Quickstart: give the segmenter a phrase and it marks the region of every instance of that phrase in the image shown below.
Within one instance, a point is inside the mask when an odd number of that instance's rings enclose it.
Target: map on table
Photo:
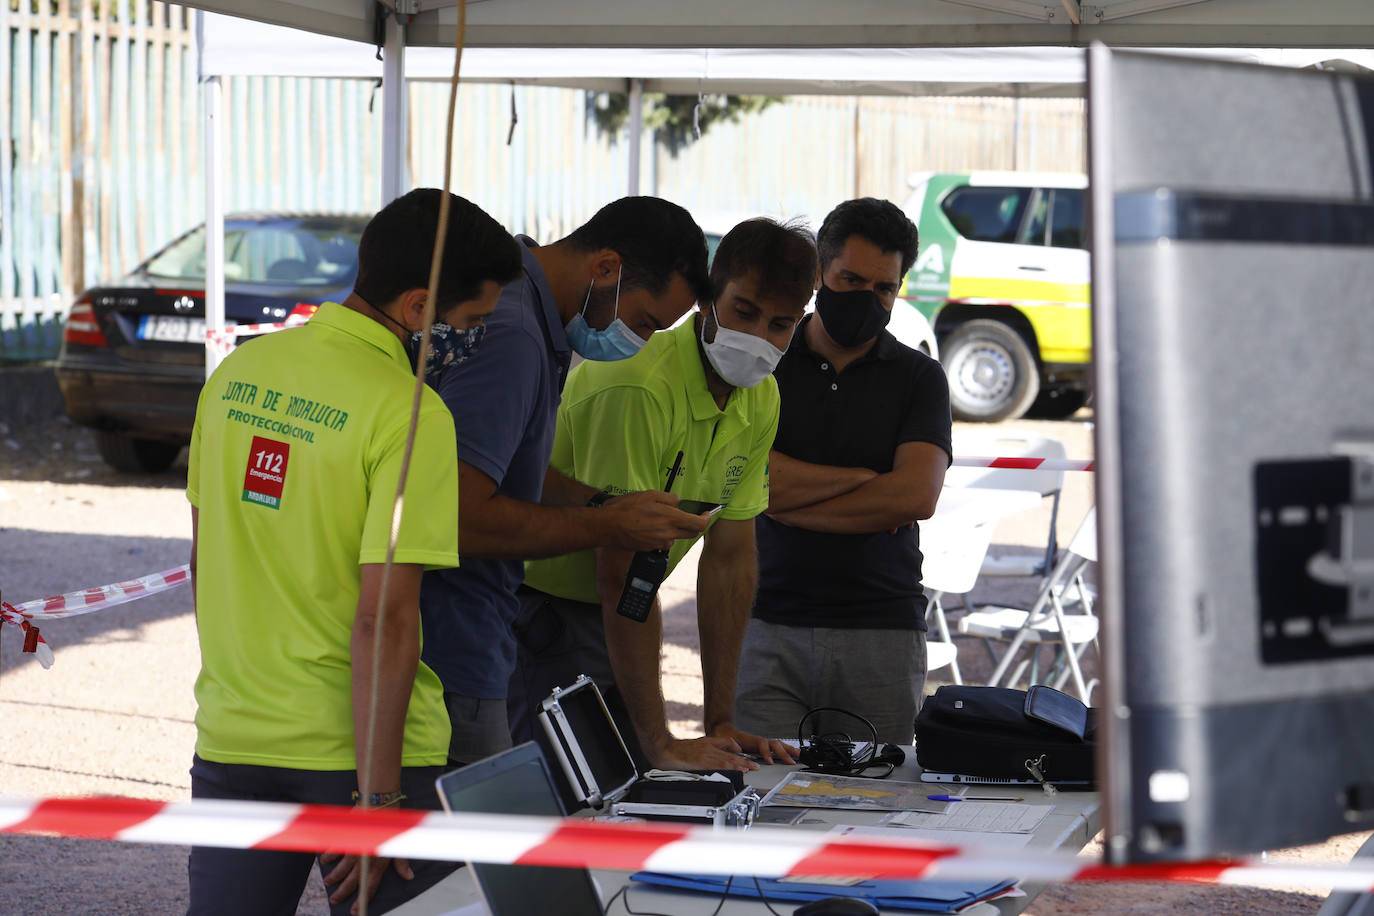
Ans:
[[[927,795],[932,791],[927,784],[803,772],[792,772],[762,799],[761,806],[780,806],[891,811],[915,810],[945,814],[951,803],[930,800]]]
[[[921,812],[902,812],[883,818],[880,823],[890,826],[926,829],[1028,834],[1032,833],[1054,809],[1054,805],[1031,805],[1014,802],[1002,803],[977,801],[958,804],[952,811],[940,815]]]

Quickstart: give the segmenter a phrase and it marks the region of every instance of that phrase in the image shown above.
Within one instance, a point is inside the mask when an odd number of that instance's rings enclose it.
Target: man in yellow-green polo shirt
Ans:
[[[792,763],[788,746],[734,728],[733,697],[740,644],[752,602],[757,578],[753,519],[768,507],[768,458],[780,414],[777,387],[771,376],[810,297],[818,268],[815,241],[807,229],[757,218],[740,224],[723,238],[709,271],[714,298],[675,330],[654,335],[638,356],[617,363],[583,363],[570,375],[559,411],[551,467],[569,477],[603,489],[603,498],[646,489],[665,489],[671,469],[682,457],[670,491],[693,513],[720,507],[707,529],[699,565],[697,600],[705,697],[705,741],[678,739],[668,729],[660,678],[662,619],[657,599],[644,623],[621,616],[616,611],[633,553],[607,548],[528,562],[516,625],[517,665],[508,696],[514,740],[536,739],[535,719],[541,699],[585,672],[596,681],[639,763],[661,768],[739,768],[741,752]],[[669,573],[696,540],[682,538],[669,551]]]
[[[438,677],[421,663],[418,598],[423,570],[458,565],[457,514],[430,511],[430,506],[457,504],[456,436],[450,413],[432,390],[423,389],[393,565],[383,587],[395,495],[408,434],[418,348],[442,191],[420,188],[392,202],[371,220],[361,236],[356,287],[342,304],[325,303],[306,325],[248,342],[228,357],[202,388],[191,445],[187,493],[192,506],[192,565],[202,665],[195,685],[197,740],[191,773],[193,798],[439,808],[434,781],[445,765],[450,729]],[[475,345],[504,285],[519,275],[521,258],[514,239],[479,207],[453,196],[435,309],[433,364],[461,360]],[[294,912],[316,858],[314,854],[194,847],[189,858],[190,914]],[[452,864],[380,860],[367,871],[371,912],[382,913],[426,889],[454,869]],[[357,857],[320,856],[334,914],[346,914],[355,903],[362,870]],[[369,704],[376,695],[375,732],[369,737]],[[373,635],[381,624],[383,636],[375,668]]]

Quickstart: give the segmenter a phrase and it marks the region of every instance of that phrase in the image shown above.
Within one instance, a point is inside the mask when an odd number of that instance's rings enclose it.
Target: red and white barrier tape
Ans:
[[[660,824],[628,824],[505,815],[451,815],[392,809],[359,810],[354,808],[233,801],[162,802],[125,798],[34,799],[0,795],[0,833],[91,838],[135,842],[314,852],[323,851],[451,861],[768,876],[878,876],[892,878],[996,879],[1011,876],[1031,882],[1114,881],[1160,881],[1240,885],[1278,885],[1364,892],[1374,890],[1374,861],[1316,865],[1267,863],[1251,859],[1123,866],[1089,865],[1071,852],[937,843],[918,838],[854,837],[760,826],[744,831]]]
[[[118,605],[187,584],[190,580],[189,564],[147,575],[140,578],[71,592],[61,595],[32,600],[16,606],[5,603],[5,611],[29,620],[56,619],[78,616]]]
[[[952,466],[1007,469],[1061,471],[1095,471],[1095,461],[1088,460],[1025,457],[954,457]]]
[[[278,322],[234,325],[220,330],[206,329],[206,339],[222,358],[235,349],[237,338],[246,336],[259,335],[298,326],[304,325],[319,308],[315,305],[300,303],[292,311],[285,320]]]
[[[24,651],[36,653],[43,668],[50,668],[54,660],[51,649],[30,621],[73,617],[116,606],[184,585],[190,581],[189,565],[183,565],[172,569],[147,575],[140,578],[34,600],[15,605],[0,601],[0,622],[20,627],[26,634]]]
[[[11,616],[10,605],[0,602],[0,623],[6,623],[20,627],[24,634],[23,652],[35,654],[41,666],[46,669],[51,667],[54,661],[54,655],[50,646],[41,634],[39,629],[17,615]]]
[[[75,616],[118,605],[184,584],[190,579],[187,566],[138,579],[28,602],[17,606],[0,602],[0,622],[22,627],[26,632],[25,651],[37,653],[44,668],[50,667],[53,660],[51,649],[46,642],[27,621]],[[1061,459],[1014,457],[957,457],[954,466],[1033,470],[1068,470],[1093,471],[1095,462]],[[283,323],[242,325],[224,330],[222,338],[216,338],[214,332],[206,331],[212,340],[232,340],[236,337],[303,325],[318,307],[299,305]]]

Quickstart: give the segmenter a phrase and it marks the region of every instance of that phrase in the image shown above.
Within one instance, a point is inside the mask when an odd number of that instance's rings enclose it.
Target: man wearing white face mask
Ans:
[[[596,679],[639,761],[660,768],[754,768],[740,753],[759,753],[766,762],[793,762],[788,746],[734,728],[732,709],[739,650],[757,579],[753,518],[768,505],[768,458],[780,410],[777,387],[771,376],[809,299],[818,261],[810,231],[757,218],[740,224],[723,238],[711,268],[712,295],[699,303],[699,313],[670,333],[655,336],[636,359],[621,363],[586,363],[572,373],[561,408],[551,464],[558,472],[602,487],[608,495],[666,487],[670,466],[679,465],[671,490],[694,509],[721,507],[707,529],[699,565],[697,601],[705,695],[704,738],[684,741],[669,732],[659,677],[663,619],[657,601],[643,624],[615,613],[632,555],[628,550],[607,548],[527,563],[518,624],[519,656],[509,695],[514,739],[538,739],[533,717],[539,701],[583,672]],[[676,539],[669,553],[669,573],[697,538]]]
[[[621,360],[638,352],[654,331],[673,325],[708,288],[703,232],[683,208],[655,197],[633,197],[611,202],[566,238],[543,247],[519,235],[523,271],[504,291],[479,350],[428,378],[452,413],[457,428],[462,566],[425,576],[421,599],[425,638],[422,659],[440,676],[452,727],[449,765],[470,763],[511,746],[504,698],[515,659],[514,621],[524,560],[606,545],[633,550],[665,547],[675,538],[700,533],[706,521],[677,509],[677,498],[658,491],[628,495],[599,508],[587,505],[599,490],[549,469],[556,414],[573,350],[590,361]]]

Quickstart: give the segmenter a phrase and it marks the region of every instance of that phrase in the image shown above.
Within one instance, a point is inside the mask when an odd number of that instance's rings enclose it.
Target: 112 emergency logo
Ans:
[[[254,436],[251,442],[244,482],[242,500],[279,510],[286,476],[289,456],[289,444],[264,437]]]

